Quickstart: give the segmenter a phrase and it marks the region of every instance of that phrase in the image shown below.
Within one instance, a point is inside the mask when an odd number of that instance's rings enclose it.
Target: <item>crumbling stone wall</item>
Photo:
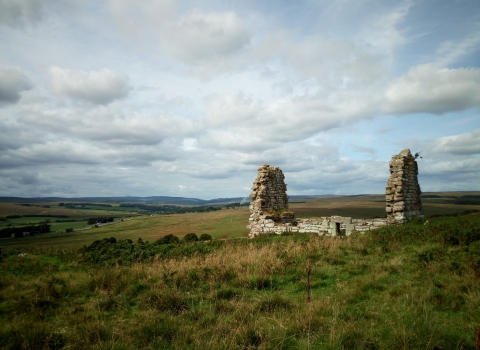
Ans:
[[[286,193],[287,186],[284,182],[284,176],[280,168],[263,165],[258,169],[258,175],[254,182],[252,187],[249,224],[250,234],[251,238],[263,233],[273,233],[280,234],[286,232],[297,233],[316,233],[320,235],[337,236],[341,235],[348,236],[355,232],[362,232],[378,228],[390,224],[403,223],[415,217],[423,218],[422,207],[420,196],[421,192],[417,177],[418,173],[417,162],[408,149],[404,149],[400,154],[393,156],[390,162],[390,175],[386,188],[387,218],[380,218],[368,220],[337,216],[305,219],[295,219],[294,213],[288,211],[288,197]]]
[[[418,168],[416,160],[412,155],[409,149],[405,149],[397,155],[393,156],[389,164],[390,168],[390,176],[387,183],[386,190],[386,202],[387,224],[403,223],[415,217],[423,218],[422,205],[420,197],[421,192],[417,177],[418,173]]]
[[[386,220],[381,218],[365,220],[366,219],[353,219],[350,217],[332,216],[330,217],[326,217],[303,219],[297,219],[297,224],[295,228],[290,228],[289,232],[310,233],[316,233],[320,235],[335,236],[349,236],[353,233],[358,232],[362,232],[379,228],[383,226],[387,225]]]
[[[298,233],[316,233],[320,235],[338,236],[343,235],[347,236],[354,232],[360,232],[380,227],[386,225],[386,219],[363,220],[337,216],[308,219],[296,219],[293,212],[286,211],[288,208],[288,197],[286,193],[287,186],[284,182],[284,176],[280,168],[267,165],[262,165],[258,170],[258,175],[253,184],[251,196],[249,225],[246,227],[250,229],[249,237],[253,238],[258,235],[264,233],[273,233],[280,234],[285,232]]]
[[[253,224],[246,227],[251,229],[249,236],[251,238],[263,233],[273,233],[277,234],[288,233],[315,233],[319,235],[334,236],[348,236],[356,232],[362,233],[366,231],[376,229],[381,227],[387,225],[385,218],[380,218],[367,220],[363,219],[353,219],[349,217],[331,216],[333,217],[325,217],[302,219],[296,219],[293,224],[287,223],[279,223],[267,218],[263,218]]]
[[[288,209],[288,197],[286,193],[287,187],[284,181],[284,175],[282,171],[279,167],[272,167],[266,164],[259,167],[257,177],[253,184],[252,191],[249,198],[252,198],[252,203],[256,212],[273,211],[285,209]]]
[[[266,164],[259,167],[257,177],[254,182],[250,196],[252,200],[250,207],[249,227],[253,236],[263,231],[261,226],[267,220],[272,223],[276,221],[280,221],[285,224],[290,224],[294,221],[294,217],[293,213],[284,211],[288,209],[288,197],[286,193],[287,187],[284,181],[284,175],[279,167],[273,167]]]

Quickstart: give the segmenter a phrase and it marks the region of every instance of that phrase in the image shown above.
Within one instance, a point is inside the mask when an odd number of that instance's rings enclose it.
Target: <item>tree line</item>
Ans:
[[[49,224],[43,223],[45,224],[36,225],[32,225],[20,227],[10,227],[0,230],[0,237],[4,238],[7,237],[12,237],[12,233],[14,237],[23,237],[23,232],[27,232],[30,234],[28,235],[37,234],[42,234],[46,233],[51,232],[51,228]]]

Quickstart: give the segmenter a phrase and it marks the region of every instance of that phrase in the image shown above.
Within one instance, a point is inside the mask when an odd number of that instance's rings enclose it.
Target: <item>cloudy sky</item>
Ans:
[[[204,0],[81,1],[65,0],[0,0],[0,196],[141,196],[168,195],[203,198],[248,196],[259,164],[279,165],[284,172],[289,194],[342,194],[383,193],[389,175],[388,161],[406,147],[424,156],[419,160],[420,182],[423,191],[480,190],[480,2],[476,0],[295,0]]]

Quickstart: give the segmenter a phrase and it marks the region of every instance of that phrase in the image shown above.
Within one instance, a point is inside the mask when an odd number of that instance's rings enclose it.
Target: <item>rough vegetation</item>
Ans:
[[[0,280],[0,348],[49,349],[148,349],[398,349],[475,349],[476,334],[480,326],[480,214],[474,213],[452,217],[439,217],[398,226],[391,226],[346,238],[334,238],[303,234],[262,236],[252,240],[247,239],[179,242],[169,237],[167,242],[149,242],[109,239],[100,240],[76,253],[65,250],[33,250],[5,249]],[[307,302],[307,288],[312,300]],[[307,286],[307,270],[311,280]]]

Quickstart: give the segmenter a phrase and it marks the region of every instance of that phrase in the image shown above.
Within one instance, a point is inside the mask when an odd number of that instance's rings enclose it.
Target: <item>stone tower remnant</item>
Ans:
[[[282,171],[279,167],[272,167],[265,164],[259,167],[257,177],[253,183],[252,192],[249,197],[253,199],[250,206],[250,212],[249,225],[252,237],[264,231],[264,228],[273,226],[275,220],[279,220],[283,223],[291,223],[294,219],[293,213],[285,211],[288,209],[288,197],[286,193],[287,187],[284,181],[284,175]]]
[[[288,211],[288,197],[286,194],[287,187],[284,181],[284,176],[282,171],[277,167],[272,167],[265,164],[259,167],[257,177],[253,183],[251,198],[249,223],[247,227],[250,231],[249,237],[253,238],[261,234],[306,233],[315,233],[319,235],[336,236],[348,236],[355,232],[364,232],[384,226],[388,223],[386,218],[379,218],[367,220],[336,216],[307,219],[296,219],[293,212]]]
[[[418,168],[416,160],[412,155],[409,149],[405,149],[399,154],[393,156],[389,164],[390,168],[390,176],[387,183],[386,190],[386,202],[387,224],[403,223],[416,217],[423,218],[422,205],[420,197],[421,192],[417,177],[418,173]]]

